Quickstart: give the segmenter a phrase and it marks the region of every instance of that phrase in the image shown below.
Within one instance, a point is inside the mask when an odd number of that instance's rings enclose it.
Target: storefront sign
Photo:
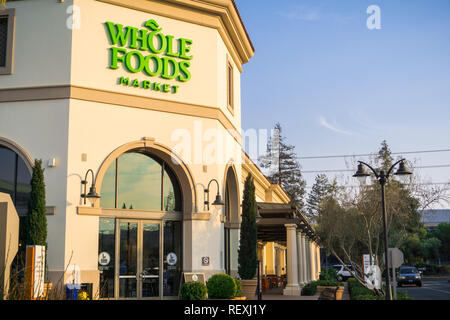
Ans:
[[[378,265],[378,260],[376,256],[377,255],[372,255],[372,258],[369,254],[365,254],[364,256],[363,254],[363,266],[364,280],[369,288],[375,288],[380,289],[381,287],[381,273],[380,269]]]
[[[157,77],[168,80],[175,80],[183,83],[191,80],[191,74],[189,70],[193,57],[190,53],[193,41],[189,39],[183,38],[176,39],[171,35],[167,35],[163,34],[162,29],[156,21],[152,19],[145,22],[144,27],[140,29],[133,27],[111,22],[105,22],[110,44],[113,45],[110,49],[110,56],[109,69],[116,69],[122,68],[128,72],[146,77]],[[160,82],[162,80],[134,79],[127,77],[120,77],[118,81],[118,85],[125,85],[139,88],[168,93],[177,93],[179,86]]]
[[[42,297],[44,293],[44,281],[45,259],[45,246],[35,245],[37,246],[26,246],[26,277],[27,287],[31,289],[30,295],[32,299],[36,299]]]
[[[184,273],[184,281],[187,282],[201,282],[205,284],[206,284],[205,278],[205,274],[203,273]]]
[[[81,284],[81,271],[78,265],[71,265],[67,267],[66,274],[68,274],[68,276],[66,280],[66,285],[69,289],[73,290],[74,288],[79,289]]]

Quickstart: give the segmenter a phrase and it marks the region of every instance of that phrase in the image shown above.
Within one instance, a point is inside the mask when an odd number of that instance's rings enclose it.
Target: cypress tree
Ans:
[[[31,183],[31,189],[28,213],[26,221],[26,245],[41,245],[46,246],[47,234],[46,205],[44,176],[42,166],[42,160],[37,160],[36,158],[33,168]]]
[[[255,187],[252,176],[249,174],[245,181],[242,206],[242,220],[240,232],[240,244],[238,252],[238,272],[241,279],[246,280],[253,279],[256,274],[257,264],[257,251],[256,247],[257,243],[256,207]]]

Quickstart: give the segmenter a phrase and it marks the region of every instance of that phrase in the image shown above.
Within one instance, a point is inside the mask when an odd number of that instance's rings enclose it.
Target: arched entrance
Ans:
[[[102,172],[100,207],[109,213],[100,217],[99,230],[99,261],[101,298],[130,299],[157,299],[177,297],[182,273],[183,263],[182,236],[184,199],[179,177],[176,173],[176,166],[162,157],[151,148],[134,148],[120,154],[108,163],[107,169]]]
[[[30,158],[24,151],[11,141],[0,137],[0,192],[5,193],[10,195],[13,202],[20,217],[26,216],[28,211],[28,202],[30,197],[31,187],[31,183],[32,163]]]
[[[237,247],[233,247],[233,244],[237,244],[237,233],[239,229],[239,211],[240,207],[238,182],[235,170],[233,166],[229,165],[226,170],[225,181],[225,202],[224,213],[225,217],[224,232],[224,268],[226,273],[232,275],[232,272],[237,270],[236,260],[237,256]]]

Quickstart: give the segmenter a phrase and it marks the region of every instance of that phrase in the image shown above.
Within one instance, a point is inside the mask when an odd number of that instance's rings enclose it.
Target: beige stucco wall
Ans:
[[[64,268],[65,230],[66,218],[65,214],[66,200],[67,158],[68,134],[67,130],[68,126],[69,100],[47,100],[47,101],[0,103],[0,136],[8,139],[16,143],[28,153],[32,159],[43,159],[44,176],[46,187],[46,200],[47,206],[56,206],[56,215],[47,217],[48,227],[48,255],[49,269],[58,268]],[[53,168],[47,167],[47,163],[50,158],[56,158],[57,166]]]
[[[14,50],[14,71],[12,75],[4,75],[0,76],[0,88],[29,87],[55,85],[66,85],[70,83],[70,69],[69,67],[71,59],[71,30],[66,27],[66,21],[68,16],[66,12],[72,1],[68,0],[63,3],[59,3],[54,0],[40,0],[38,1],[19,1],[7,2],[7,8],[15,8],[16,14]]]

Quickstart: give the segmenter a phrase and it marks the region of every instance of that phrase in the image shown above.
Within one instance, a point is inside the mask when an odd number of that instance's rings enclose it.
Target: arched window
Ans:
[[[178,181],[168,164],[159,158],[143,153],[133,151],[124,154],[117,158],[107,170],[103,179],[101,190],[101,207],[106,208],[131,209],[142,210],[165,211],[181,211],[181,193]]]
[[[9,194],[16,208],[16,210],[19,216],[26,216],[28,212],[28,202],[30,198],[31,186],[31,173],[28,167],[22,158],[14,151],[4,146],[0,145],[0,192]]]

